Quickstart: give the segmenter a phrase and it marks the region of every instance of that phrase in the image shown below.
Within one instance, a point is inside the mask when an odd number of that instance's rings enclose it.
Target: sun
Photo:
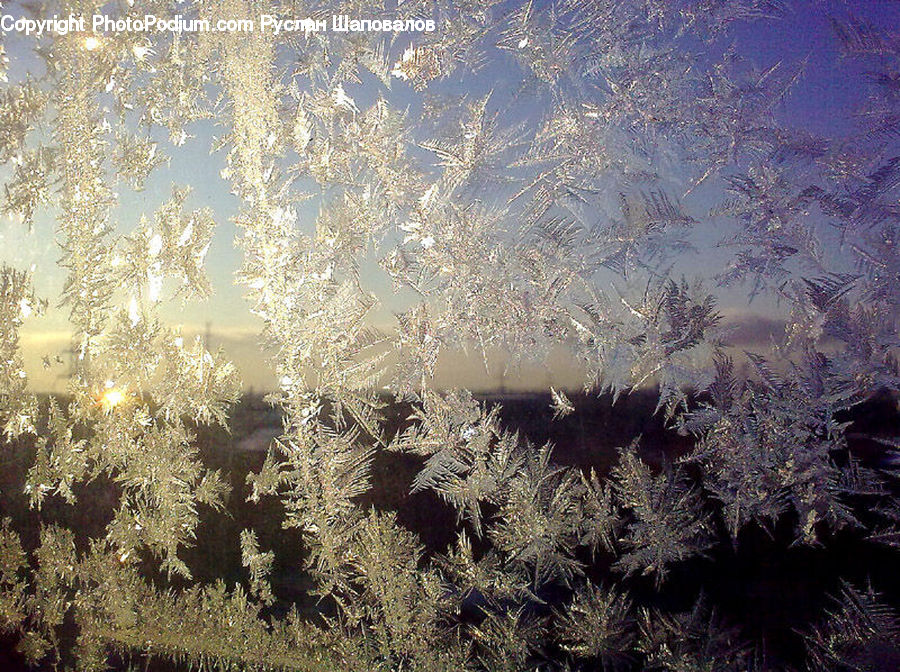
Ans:
[[[108,411],[110,411],[125,401],[126,397],[125,393],[111,381],[106,381],[106,388],[100,398],[100,404]]]

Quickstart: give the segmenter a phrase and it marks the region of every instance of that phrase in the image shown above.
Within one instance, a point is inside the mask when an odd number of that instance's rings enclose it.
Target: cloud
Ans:
[[[489,357],[489,370],[485,371],[484,362],[477,352],[464,353],[460,350],[445,350],[439,359],[434,383],[437,388],[461,387],[482,391],[495,391],[501,389],[516,391],[546,390],[552,385],[558,388],[577,389],[584,385],[585,373],[566,348],[555,348],[547,364],[524,363],[519,370],[504,372],[508,357],[502,352],[492,352]],[[239,370],[245,391],[268,391],[276,387],[276,374],[270,363],[277,351],[261,349],[261,333],[255,326],[235,326],[209,327],[208,336],[211,349],[220,347]],[[63,391],[68,365],[66,351],[69,347],[71,335],[68,330],[23,331],[21,338],[22,352],[32,389],[40,391]],[[740,351],[765,347],[783,337],[786,323],[784,319],[743,311],[725,311],[723,325],[728,332],[727,344],[738,351],[735,359],[744,360]],[[190,339],[207,336],[207,325],[186,324],[180,326],[182,335]],[[53,364],[48,370],[41,362],[48,355]],[[65,364],[55,363],[56,354],[60,354]]]
[[[725,315],[724,326],[728,331],[727,343],[731,346],[741,348],[746,348],[769,345],[774,340],[783,338],[785,331],[786,323],[785,319],[768,317],[749,312],[747,313],[734,313],[730,315]]]

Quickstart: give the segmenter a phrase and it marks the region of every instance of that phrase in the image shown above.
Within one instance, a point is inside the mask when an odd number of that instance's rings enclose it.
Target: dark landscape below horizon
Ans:
[[[900,582],[893,550],[871,544],[860,547],[858,533],[833,533],[821,547],[794,546],[794,521],[788,516],[770,531],[752,525],[741,532],[736,545],[720,544],[709,557],[692,559],[675,567],[663,591],[657,592],[651,580],[640,577],[629,586],[633,596],[644,603],[676,611],[690,609],[698,591],[717,607],[719,616],[769,657],[769,664],[799,666],[804,659],[800,634],[830,606],[845,580],[860,586],[875,584],[889,604],[900,605]],[[301,534],[295,529],[280,529],[284,506],[271,496],[254,505],[248,501],[247,473],[260,471],[271,439],[280,433],[281,417],[261,395],[244,395],[230,413],[230,432],[199,428],[195,443],[207,467],[222,470],[232,489],[224,512],[204,509],[195,545],[182,554],[196,581],[207,584],[222,578],[229,586],[247,581],[241,562],[239,536],[242,528],[256,529],[262,548],[276,551],[272,582],[276,599],[270,614],[283,616],[294,605],[307,619],[333,614],[332,606],[311,596],[313,582],[303,566],[304,552]],[[692,451],[692,439],[665,425],[662,411],[655,413],[657,394],[650,389],[613,399],[609,394],[570,395],[576,412],[554,421],[550,394],[499,392],[475,397],[484,404],[500,404],[503,424],[517,429],[536,446],[553,443],[552,462],[606,475],[618,458],[617,448],[639,439],[641,458],[658,471]],[[78,547],[85,549],[88,539],[102,536],[119,493],[116,485],[102,477],[76,488],[79,505],[71,508],[57,497],[49,497],[40,515],[29,509],[22,491],[26,468],[33,458],[33,445],[26,441],[3,446],[8,457],[0,476],[0,517],[11,517],[27,549],[37,546],[40,522],[57,521],[76,531]],[[459,524],[454,509],[430,492],[409,493],[412,482],[423,462],[423,458],[378,450],[372,467],[371,490],[357,500],[364,507],[396,512],[399,524],[419,535],[427,556],[445,554]],[[896,458],[877,439],[900,435],[899,399],[882,391],[847,414],[849,449],[866,466],[877,468]],[[12,638],[3,639],[0,666],[4,671],[26,670]],[[873,651],[873,670],[900,670],[900,648]],[[580,556],[589,576],[601,585],[610,571],[610,558]],[[388,427],[396,431],[404,426],[410,407],[397,404],[384,408]],[[567,597],[557,590],[538,594],[532,608],[540,615]],[[479,596],[471,595],[465,603],[469,618],[478,618]],[[168,661],[153,658],[149,670],[182,670]],[[146,574],[163,583],[153,560],[143,562]],[[475,538],[476,550],[488,549]],[[114,669],[127,669],[125,660]]]

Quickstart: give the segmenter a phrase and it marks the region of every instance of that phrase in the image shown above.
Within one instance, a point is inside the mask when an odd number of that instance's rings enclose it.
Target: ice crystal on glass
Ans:
[[[851,448],[850,414],[879,391],[898,393],[900,41],[896,29],[857,17],[845,3],[819,1],[801,11],[828,10],[834,63],[851,68],[862,96],[832,134],[784,123],[781,112],[816,58],[779,62],[747,56],[742,31],[789,16],[787,4],[772,0],[663,2],[655,0],[321,2],[158,0],[116,2],[5,2],[17,16],[153,14],[165,19],[258,20],[261,15],[435,20],[435,31],[206,31],[4,34],[0,52],[0,210],[31,235],[53,238],[61,278],[58,297],[39,297],[47,267],[25,270],[15,249],[0,269],[0,421],[5,453],[24,461],[21,511],[5,512],[0,530],[0,622],[31,666],[100,670],[116,655],[223,669],[486,670],[561,669],[747,670],[769,664],[701,595],[672,602],[673,574],[710,562],[760,529],[812,549],[851,533],[858,544],[898,546],[896,436],[869,436],[883,462],[861,459]],[[222,280],[208,270],[219,238],[233,234],[241,264],[235,276],[279,384],[266,398],[280,413],[260,465],[236,485],[208,460],[211,443],[227,443],[244,387],[227,351],[172,323],[172,313],[207,302]],[[867,656],[896,654],[897,617],[876,592],[845,585],[838,604],[803,635],[811,669],[862,669]],[[617,404],[642,389],[653,389],[660,420],[685,439],[676,454],[659,455],[650,437],[607,436],[607,462],[575,464],[545,435],[582,421],[595,396],[608,393]],[[549,381],[530,428],[507,422],[501,402],[440,384],[442,366],[464,358],[490,377],[549,367],[562,351],[578,372],[569,382]],[[29,389],[22,334],[50,303],[59,304],[72,336],[66,392],[41,399]],[[245,526],[218,553],[241,561],[233,576],[210,577],[191,560],[214,515],[246,506],[278,518]],[[782,315],[770,343],[738,344],[724,297],[738,292]],[[434,520],[437,550],[375,491],[387,477]],[[317,605],[305,614],[284,598],[283,540]],[[228,195],[204,208],[209,184],[167,184],[174,174],[194,180],[184,158],[212,164]],[[102,512],[80,527],[74,517],[100,489]],[[415,465],[415,474],[390,473],[385,464]]]

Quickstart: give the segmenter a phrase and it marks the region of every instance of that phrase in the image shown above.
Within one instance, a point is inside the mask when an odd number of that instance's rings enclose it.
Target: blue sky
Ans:
[[[246,388],[261,389],[271,385],[272,377],[256,344],[261,322],[252,316],[233,277],[242,260],[234,244],[236,229],[231,220],[240,206],[220,172],[225,168],[225,151],[210,154],[211,141],[222,130],[212,121],[197,122],[190,127],[191,136],[180,149],[167,146],[166,133],[155,131],[172,162],[153,173],[141,193],[122,188],[112,218],[119,233],[133,232],[143,214],[150,220],[156,207],[169,197],[172,183],[193,186],[188,208],[210,207],[218,225],[205,265],[215,293],[207,302],[167,302],[161,314],[169,325],[182,325],[186,333],[203,333],[209,323],[213,344],[222,343],[243,373]],[[781,20],[735,24],[732,34],[736,51],[765,69],[780,61],[787,64],[807,62],[802,76],[778,113],[782,124],[833,138],[851,131],[850,119],[865,95],[861,82],[865,65],[842,59],[822,3],[794,3]],[[35,389],[59,388],[63,366],[45,370],[39,363],[43,355],[54,355],[67,346],[68,327],[65,310],[55,308],[64,278],[57,264],[60,253],[54,234],[54,208],[40,210],[32,231],[5,216],[0,223],[0,260],[22,269],[34,265],[36,293],[50,300],[51,308],[45,316],[30,320],[22,331],[23,353]],[[684,200],[685,209],[700,221],[691,238],[702,252],[676,261],[675,273],[713,277],[731,257],[732,250],[716,249],[715,244],[734,224],[722,218],[706,217],[711,206],[722,196],[721,182],[713,179]],[[438,384],[488,388],[501,384],[526,387],[573,384],[578,375],[560,351],[549,369],[527,368],[518,381],[482,371],[460,355],[449,355],[439,368]],[[718,288],[721,309],[741,330],[745,342],[768,339],[779,318],[779,308],[765,297],[748,306],[746,288]],[[502,54],[472,79],[452,80],[438,87],[445,92],[467,90],[473,98],[494,89],[500,100],[512,85],[508,73],[512,59]],[[397,107],[407,107],[413,120],[421,113],[421,98],[399,80],[388,93],[368,80],[359,85],[347,85],[347,91],[363,109],[381,92]],[[379,325],[390,326],[391,311],[403,308],[404,299],[391,296],[385,276],[372,262],[363,266],[363,281],[384,300],[384,308],[372,318]],[[17,81],[25,70],[40,71],[40,63],[28,50],[28,42],[16,35],[2,37],[10,62],[10,81]],[[900,2],[847,2],[853,13],[881,25],[900,26]],[[311,227],[319,203],[313,201],[298,207],[301,220]],[[540,107],[520,98],[521,119],[536,121]],[[0,182],[10,173],[2,167]],[[438,31],[453,28],[438,24]]]

